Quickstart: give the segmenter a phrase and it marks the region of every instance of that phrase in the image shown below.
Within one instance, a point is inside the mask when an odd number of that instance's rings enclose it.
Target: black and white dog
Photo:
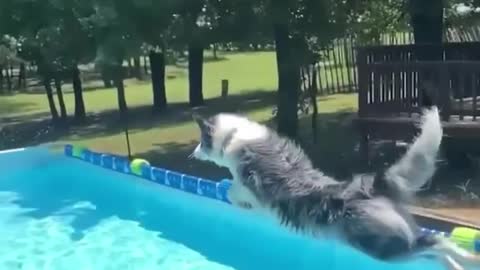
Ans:
[[[402,158],[387,170],[370,175],[359,175],[354,177],[352,181],[338,181],[315,169],[310,160],[299,146],[265,126],[238,115],[222,113],[208,118],[193,115],[201,131],[201,140],[191,156],[197,159],[209,161],[229,169],[233,177],[233,182],[228,194],[229,200],[235,205],[264,212],[278,219],[283,224],[305,233],[310,233],[316,236],[329,234],[378,259],[389,260],[409,255],[420,251],[433,250],[447,260],[453,269],[463,269],[458,261],[465,262],[476,258],[444,240],[420,234],[416,224],[406,208],[415,193],[430,180],[435,171],[435,165],[443,134],[437,107],[424,111],[421,123],[421,132]]]

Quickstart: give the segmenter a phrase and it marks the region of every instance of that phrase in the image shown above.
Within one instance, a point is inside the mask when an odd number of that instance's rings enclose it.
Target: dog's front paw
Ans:
[[[245,209],[252,209],[253,207],[251,203],[247,202],[240,202],[239,201],[238,206]]]
[[[244,186],[234,181],[229,189],[228,188],[227,195],[227,199],[234,205],[241,208],[246,209],[252,209],[254,205],[253,206],[253,201],[249,192]]]

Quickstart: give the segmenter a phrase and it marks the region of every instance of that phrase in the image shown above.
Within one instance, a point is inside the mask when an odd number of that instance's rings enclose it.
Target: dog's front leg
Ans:
[[[232,182],[232,184],[228,190],[227,193],[228,200],[234,205],[243,208],[248,209],[252,209],[253,207],[253,203],[251,200],[252,193],[241,183],[239,181],[234,179]]]

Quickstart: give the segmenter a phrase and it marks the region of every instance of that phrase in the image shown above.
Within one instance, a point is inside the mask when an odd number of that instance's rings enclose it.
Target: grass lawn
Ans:
[[[126,80],[126,95],[130,113],[131,144],[134,155],[146,158],[156,165],[208,177],[214,178],[226,176],[225,171],[194,161],[187,161],[186,157],[196,144],[198,133],[197,128],[191,118],[191,110],[188,106],[188,76],[186,68],[181,66],[168,66],[167,71],[167,93],[170,106],[168,111],[161,115],[151,115],[152,94],[150,81]],[[95,150],[126,155],[126,148],[123,127],[124,121],[120,121],[117,109],[116,91],[112,89],[103,89],[87,84],[84,95],[87,112],[92,114],[87,126],[72,127],[67,131],[42,130],[43,121],[30,127],[37,120],[49,118],[47,100],[42,89],[35,91],[0,97],[0,114],[4,125],[26,126],[25,129],[18,129],[11,146],[20,146],[46,142],[67,142],[83,144]],[[225,111],[241,112],[258,121],[269,122],[273,106],[276,102],[276,94],[277,80],[275,55],[271,51],[245,54],[240,53],[223,55],[224,59],[204,63],[204,94],[208,105],[200,110],[210,113]],[[343,138],[345,134],[351,136],[349,132],[336,132],[329,124],[330,120],[336,121],[338,117],[342,118],[343,112],[354,112],[356,108],[356,95],[346,94],[329,96],[319,98],[320,118],[320,136],[326,137],[329,132],[337,138]],[[68,113],[73,111],[73,95],[70,85],[65,85],[65,97]],[[230,86],[229,97],[224,100],[220,98],[221,79],[228,79]],[[301,131],[307,139],[306,144],[310,141],[310,119],[307,117],[301,121]],[[334,144],[330,141],[322,146],[327,148]],[[36,133],[32,137],[29,133]]]
[[[260,53],[234,54],[225,55],[222,60],[204,63],[204,97],[208,99],[220,96],[221,79],[229,79],[230,94],[241,94],[253,91],[275,89],[277,83],[275,54],[271,52],[258,52]],[[47,101],[42,87],[38,90],[32,93],[20,93],[10,96],[1,96],[0,101],[0,118],[48,113]],[[166,83],[168,103],[182,103],[188,101],[188,69],[184,66],[168,66]],[[96,87],[88,87],[88,83],[84,95],[87,112],[100,112],[117,108],[116,93],[115,89],[100,89]],[[152,99],[151,83],[149,79],[144,81],[126,80],[126,96],[129,107],[134,107],[151,105]],[[70,85],[65,85],[67,110],[72,113],[74,103]]]

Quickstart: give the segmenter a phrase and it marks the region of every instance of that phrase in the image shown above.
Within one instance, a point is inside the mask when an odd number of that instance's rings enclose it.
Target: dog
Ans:
[[[316,236],[333,235],[355,248],[375,258],[382,260],[393,260],[429,250],[429,255],[441,255],[452,269],[463,269],[459,262],[471,262],[479,259],[443,239],[419,233],[419,228],[406,207],[415,195],[432,177],[436,168],[436,161],[443,135],[438,109],[434,106],[423,112],[420,123],[420,133],[400,160],[387,169],[371,174],[357,175],[350,181],[339,181],[323,173],[314,167],[311,161],[298,145],[265,126],[237,114],[222,113],[206,118],[194,113],[193,117],[200,130],[200,141],[190,157],[215,163],[219,166],[228,168],[233,177],[232,185],[228,192],[228,198],[233,205],[262,212],[276,218],[280,223],[296,230]]]

